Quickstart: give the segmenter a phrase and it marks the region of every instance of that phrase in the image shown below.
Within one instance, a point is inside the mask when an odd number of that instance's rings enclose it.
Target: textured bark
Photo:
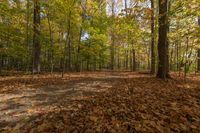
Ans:
[[[75,62],[76,70],[77,72],[81,71],[81,64],[82,64],[80,59],[81,45],[81,38],[83,34],[83,28],[81,25],[80,29],[79,34],[79,39],[77,51],[76,55],[77,53],[76,58],[76,64]],[[87,0],[86,0],[84,4],[83,3],[84,7],[83,5],[84,9],[83,7],[82,19],[81,24],[82,26],[83,25],[85,21],[85,17],[84,16],[86,15],[87,5]],[[81,4],[83,2],[82,0]]]
[[[167,35],[168,19],[167,6],[168,0],[159,0],[159,31],[158,48],[158,68],[157,77],[160,78],[165,79],[167,76],[167,60],[168,62],[167,55]]]
[[[115,37],[113,27],[112,29],[111,33],[112,31],[111,36],[111,46],[110,50],[111,54],[111,60],[110,69],[113,70],[114,70],[114,68],[115,62],[114,64],[115,60],[115,55],[114,57],[115,49],[114,51],[115,47]],[[115,2],[113,0],[112,3],[112,20],[114,25],[115,12],[114,11],[115,6]]]
[[[154,38],[155,40],[154,35],[154,25],[155,27],[154,20],[154,0],[151,0],[151,8],[152,12],[151,17],[151,73],[154,74],[155,72],[155,50],[154,49],[155,47],[154,42],[155,44]]]
[[[69,13],[68,19],[69,18],[68,22],[68,26],[67,33],[68,34],[67,37],[66,41],[67,43],[67,52],[66,50],[67,54],[66,52],[67,56],[67,60],[66,61],[67,67],[67,71],[71,71],[71,10]]]
[[[80,57],[81,47],[80,48],[81,43],[81,39],[83,30],[81,26],[79,34],[79,41],[77,51],[76,55],[77,53],[76,60],[76,71],[79,72],[80,70],[80,63],[81,65],[80,61]],[[82,19],[82,24],[84,21],[82,17]]]
[[[71,38],[69,38],[68,45],[68,56],[67,67],[68,71],[71,71],[72,70],[71,65]]]
[[[27,20],[26,27],[26,37],[27,51],[27,55],[32,51],[30,51],[29,36],[29,28],[30,14],[30,10],[29,12],[30,8],[30,2],[31,1],[27,0],[26,9],[27,10],[26,15],[26,22]],[[26,63],[27,61],[26,66],[26,71],[28,72],[30,69],[30,64],[31,66],[30,62],[31,58],[30,60],[30,56],[27,56]]]
[[[198,61],[197,66],[197,71],[200,72],[200,49],[198,49],[197,52],[198,58],[197,63]],[[198,19],[198,24],[200,27],[200,16]]]
[[[34,17],[33,22],[34,26],[33,24],[34,29],[33,34],[33,46],[34,44],[33,51],[33,73],[40,73],[40,56],[41,52],[40,39],[40,0],[34,0]]]
[[[166,42],[167,50],[167,59],[166,72],[166,76],[167,78],[171,78],[170,73],[169,75],[170,70],[170,66],[169,55],[169,44],[170,46],[169,42],[169,38],[168,37],[166,41],[168,42]],[[168,0],[167,7],[167,13],[169,17],[169,14],[171,6],[171,0]],[[171,20],[167,19],[167,33],[171,32],[170,31],[170,21]]]
[[[136,50],[132,49],[132,71],[136,71],[136,60],[135,51]]]
[[[2,56],[3,55],[0,55],[0,76],[2,72],[3,61]]]
[[[49,54],[50,60],[49,58],[50,62],[50,70],[52,74],[53,72],[54,65],[53,62],[54,55],[53,48],[53,36],[52,25],[51,25],[49,13],[48,12],[47,17],[49,30],[50,42],[50,50]]]

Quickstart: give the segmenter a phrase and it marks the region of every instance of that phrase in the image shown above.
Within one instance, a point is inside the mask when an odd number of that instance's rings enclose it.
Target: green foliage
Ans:
[[[123,1],[114,2],[114,14],[110,13],[112,6],[111,2],[89,0],[85,1],[75,0],[49,0],[47,1],[41,1],[41,34],[40,38],[42,51],[41,57],[43,64],[42,68],[45,69],[51,65],[51,59],[53,60],[54,68],[58,70],[61,68],[61,64],[66,61],[67,63],[71,57],[71,65],[74,69],[77,64],[83,64],[86,62],[90,65],[97,64],[97,66],[107,67],[111,62],[110,58],[112,49],[113,49],[115,58],[114,63],[125,67],[123,62],[128,62],[129,69],[131,66],[132,54],[132,50],[135,50],[136,62],[148,66],[150,51],[151,34],[150,29],[151,22],[150,21],[151,9],[148,7],[149,1],[145,0],[138,1],[136,4],[131,3],[125,11]],[[5,0],[0,2],[0,54],[14,59],[31,65],[33,45],[33,1],[29,0],[29,4],[25,1],[13,1]],[[192,51],[190,58],[194,62],[196,58],[195,54],[196,54],[195,50],[200,47],[199,40],[200,27],[197,24],[197,17],[200,16],[199,7],[200,0],[183,0],[185,1],[170,0],[170,11],[169,13],[170,27],[168,36],[170,44],[170,52],[171,64],[176,65],[178,63],[186,62],[189,60],[188,55]],[[155,12],[155,41],[157,44],[158,15],[157,2]],[[176,49],[177,45],[179,50],[179,54],[176,60]],[[186,44],[186,38],[190,38],[188,44]],[[86,69],[86,65],[82,65],[82,70]],[[12,64],[12,62],[8,62],[4,65]],[[113,43],[115,47],[111,47]]]

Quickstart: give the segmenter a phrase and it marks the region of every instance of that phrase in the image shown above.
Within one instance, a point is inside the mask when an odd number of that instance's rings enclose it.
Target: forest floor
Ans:
[[[86,72],[84,73],[70,73],[65,75],[63,79],[59,74],[50,75],[28,76],[18,76],[0,77],[0,132],[12,132],[16,133],[31,132],[76,132],[85,132],[89,133],[98,132],[124,133],[129,132],[131,133],[136,132],[192,132],[200,133],[200,75],[193,75],[189,76],[186,82],[175,74],[172,74],[172,79],[164,81],[158,79],[151,75],[147,74],[127,72],[94,72],[92,73]]]

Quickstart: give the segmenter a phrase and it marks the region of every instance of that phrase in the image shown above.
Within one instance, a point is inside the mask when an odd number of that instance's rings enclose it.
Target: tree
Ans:
[[[197,71],[200,72],[200,48],[198,48],[197,53],[198,51],[198,55],[197,59],[198,57],[197,62],[198,62],[197,65]],[[200,16],[198,19],[198,24],[200,28]]]
[[[112,29],[111,34],[111,44],[110,51],[111,53],[110,52],[111,57],[111,61],[110,68],[112,70],[114,70],[115,62],[115,39],[114,28],[113,26],[112,28],[111,31]],[[111,5],[112,9],[112,18],[111,16],[112,22],[112,26],[114,25],[114,20],[115,22],[114,18],[115,20],[115,0],[112,0],[112,7]]]
[[[167,37],[168,21],[168,11],[167,7],[168,3],[168,0],[159,0],[159,30],[158,47],[158,68],[157,77],[160,78],[164,79],[166,78],[168,73],[167,72],[167,63],[168,65],[167,60],[168,60],[167,57],[168,50],[167,47]]]
[[[40,56],[41,52],[40,37],[40,0],[34,0],[34,9],[33,28],[34,26],[33,31],[33,46],[34,44],[33,51],[33,73],[40,73]]]
[[[151,73],[154,74],[155,72],[155,49],[154,51],[155,47],[154,44],[155,42],[154,39],[155,41],[154,36],[155,36],[154,29],[155,25],[154,27],[155,23],[154,25],[154,0],[151,0]]]

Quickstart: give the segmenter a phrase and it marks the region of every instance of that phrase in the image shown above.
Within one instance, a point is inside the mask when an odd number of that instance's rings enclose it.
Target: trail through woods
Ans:
[[[74,73],[66,74],[63,79],[58,74],[50,75],[31,76],[5,77],[0,78],[0,132],[48,132],[113,132],[111,133],[120,132],[177,132],[200,132],[200,76],[190,76],[186,83],[180,78],[174,74],[172,74],[173,79],[165,81],[160,80],[151,75],[127,72],[95,72],[91,73]]]

